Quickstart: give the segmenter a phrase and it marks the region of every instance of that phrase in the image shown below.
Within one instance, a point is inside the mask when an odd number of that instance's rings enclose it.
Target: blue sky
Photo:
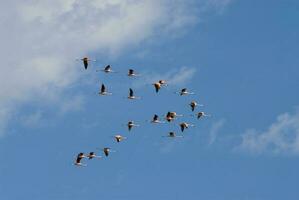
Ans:
[[[9,58],[1,68],[3,90],[0,94],[0,151],[3,156],[0,166],[0,199],[14,200],[19,199],[72,200],[83,199],[164,199],[259,200],[298,199],[299,192],[296,186],[299,178],[299,112],[298,108],[299,96],[297,90],[299,83],[299,36],[299,3],[293,0],[279,1],[243,1],[239,0],[225,1],[166,1],[161,4],[157,1],[140,1],[139,5],[128,1],[109,3],[105,1],[92,5],[77,4],[71,0],[58,5],[63,9],[58,9],[49,1],[46,5],[12,1],[13,8],[5,11],[1,25],[11,22],[14,26],[9,26],[0,36],[14,41],[7,51],[1,47],[2,56]],[[83,161],[89,165],[83,169],[72,165],[74,156],[79,152],[87,152],[106,146],[113,148],[116,152],[101,160]],[[156,113],[163,116],[170,109],[186,116],[170,124],[152,125],[146,122]],[[192,117],[188,103],[194,99],[203,104],[202,109],[213,116],[198,121]],[[197,125],[184,132],[185,137],[174,139],[160,137],[170,131],[180,132],[176,123],[184,120]],[[172,83],[156,95],[150,83],[161,78],[168,79]],[[76,58],[86,55],[97,60],[86,72]],[[108,75],[94,72],[99,67],[109,63],[120,73]],[[196,92],[194,96],[179,97],[173,93],[183,87],[187,87]],[[100,83],[105,83],[113,95],[104,97],[96,96]],[[131,86],[142,99],[132,102],[125,99]],[[129,133],[123,125],[130,119],[142,124]],[[132,67],[143,75],[135,79],[129,79],[125,74],[127,69]],[[129,138],[118,145],[110,137],[118,133]],[[108,18],[108,22],[92,20],[98,16]],[[42,27],[33,33],[29,27]],[[88,32],[77,28],[76,24],[82,25]],[[87,37],[85,42],[79,43],[80,37]],[[20,19],[10,17],[17,12]],[[96,5],[89,13],[85,11]],[[153,10],[158,13],[152,18]],[[14,40],[17,35],[20,41]],[[137,9],[135,13],[128,12]],[[24,31],[18,35],[18,30]]]

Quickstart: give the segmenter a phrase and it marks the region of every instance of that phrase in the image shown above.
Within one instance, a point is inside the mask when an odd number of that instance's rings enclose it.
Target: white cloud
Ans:
[[[290,113],[285,113],[278,116],[276,122],[270,125],[266,131],[259,131],[252,129],[245,132],[242,136],[242,142],[238,148],[236,148],[240,150],[258,154],[261,153],[288,154],[299,154],[299,110],[296,110],[296,112],[292,114]]]
[[[115,56],[123,51],[137,46],[142,42],[161,33],[173,33],[185,30],[186,26],[196,23],[197,15],[193,0],[113,0],[90,0],[86,1],[72,0],[13,0],[0,2],[0,24],[2,28],[0,34],[1,41],[0,56],[2,63],[0,67],[0,118],[2,130],[0,134],[4,132],[5,125],[11,115],[17,111],[16,107],[30,101],[42,98],[44,102],[54,99],[60,98],[59,95],[63,95],[63,90],[76,81],[80,75],[79,71],[81,66],[75,59],[82,57],[93,52],[98,52],[98,57]],[[184,78],[177,78],[178,83]]]
[[[211,128],[210,131],[209,135],[210,137],[209,141],[209,145],[212,145],[215,141],[219,132],[219,131],[223,126],[225,122],[225,120],[223,119],[219,120],[217,122],[213,123]]]

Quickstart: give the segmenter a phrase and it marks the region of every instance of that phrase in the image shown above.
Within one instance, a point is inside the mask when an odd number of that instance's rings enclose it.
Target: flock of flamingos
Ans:
[[[82,163],[82,159],[86,158],[90,160],[94,158],[100,158],[103,156],[98,156],[95,152],[91,152],[87,154],[80,152],[76,157],[74,164],[76,166],[88,166],[84,163]],[[165,120],[170,123],[174,121],[178,117],[182,116],[172,111],[168,111],[164,117]],[[164,80],[160,80],[152,84],[157,94],[161,88],[167,86],[167,82]],[[184,88],[177,92],[175,92],[181,96],[196,94],[192,92],[189,92],[187,88]],[[184,130],[195,125],[185,122],[179,124],[181,132],[184,132]],[[99,95],[110,95],[113,93],[108,92],[104,84],[102,84],[100,88]],[[130,100],[139,99],[141,98],[134,95],[134,92],[132,88],[129,88],[129,93],[127,98]],[[77,60],[82,61],[85,69],[86,71],[90,61],[95,61],[85,57]],[[150,122],[158,124],[159,123],[165,123],[165,121],[160,120],[158,115],[155,114]],[[192,112],[194,112],[197,106],[204,106],[199,104],[195,101],[191,101],[189,104]],[[115,152],[108,147],[104,147],[106,148],[100,149],[106,157],[109,156],[110,152]],[[182,138],[182,135],[178,135],[174,132],[169,132],[165,137],[176,138]],[[129,132],[133,127],[140,126],[133,121],[128,121],[127,125]],[[107,65],[104,69],[98,70],[106,73],[114,73],[110,65]],[[140,76],[140,74],[136,73],[133,69],[129,69],[127,76],[132,77]],[[194,115],[199,119],[203,117],[209,117],[210,115],[205,114],[205,112],[201,111]],[[117,143],[121,142],[123,140],[127,138],[120,135],[115,135],[114,138]]]

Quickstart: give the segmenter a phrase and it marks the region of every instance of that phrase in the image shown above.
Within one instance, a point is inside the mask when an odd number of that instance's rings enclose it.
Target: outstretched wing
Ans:
[[[86,59],[83,60],[84,68],[87,69],[88,67],[88,60]]]
[[[180,124],[181,131],[183,132],[185,128],[184,124]]]
[[[129,95],[130,97],[134,96],[134,93],[132,89],[130,87],[129,91]]]
[[[83,153],[79,153],[77,156],[76,161],[76,163],[81,163],[81,161],[83,157],[84,154]]]
[[[197,117],[198,119],[202,117],[203,115],[202,111],[201,113],[200,111],[197,115]]]
[[[158,93],[160,88],[160,85],[156,83],[157,84],[154,84],[155,89],[156,93]]]
[[[88,156],[89,159],[92,159],[95,155],[95,153],[94,152],[90,152]]]
[[[129,69],[129,73],[127,74],[132,75],[134,74],[134,70],[133,69]]]
[[[106,90],[105,85],[103,83],[101,86],[101,93],[104,93]]]
[[[128,123],[128,130],[131,131],[132,127],[133,127],[131,123]]]
[[[111,66],[109,65],[108,65],[103,69],[106,71],[107,71],[111,70]]]
[[[191,110],[194,111],[195,109],[195,104],[191,104],[190,107],[191,105]]]
[[[105,148],[103,149],[105,156],[108,156],[109,154],[110,149],[109,148]]]
[[[172,117],[171,112],[168,112],[166,116],[168,118]]]

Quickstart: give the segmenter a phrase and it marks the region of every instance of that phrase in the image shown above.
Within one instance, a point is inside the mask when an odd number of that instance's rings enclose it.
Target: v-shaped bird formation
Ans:
[[[173,111],[168,111],[161,119],[157,114],[153,114],[152,119],[147,121],[153,124],[173,123],[179,117],[185,117],[181,114],[178,114]],[[85,167],[88,165],[82,162],[83,159],[87,159],[89,160],[97,158],[104,158],[92,151],[86,154],[82,152],[78,153],[75,159],[74,166]],[[160,89],[168,85],[166,80],[159,80],[151,84],[155,87],[153,88],[156,93],[159,93]],[[184,121],[178,124],[177,125],[182,134],[185,130],[196,125]],[[178,96],[195,95],[196,92],[190,91],[186,88],[182,88],[182,89],[173,93],[178,94]],[[102,83],[99,90],[98,94],[103,96],[108,95],[113,95],[108,90],[106,86]],[[98,149],[105,157],[109,156],[111,152],[117,152],[109,147],[103,147],[105,148]],[[132,100],[141,99],[141,96],[135,96],[135,93],[131,87],[129,90],[127,99]],[[198,103],[194,100],[188,104],[193,113],[199,107],[204,106]],[[212,116],[202,111],[200,111],[195,114],[190,114],[190,116],[195,116],[198,120],[204,117],[208,117]],[[140,125],[131,120],[126,123],[126,125],[129,132],[136,127],[139,127]],[[178,135],[173,131],[169,131],[168,134],[163,135],[162,137],[177,138],[184,138],[184,135]],[[116,71],[112,70],[111,64],[99,70],[95,70],[105,73],[119,73]],[[87,56],[83,58],[78,60],[83,62],[84,69],[87,70],[89,65],[89,61],[97,61],[88,58]],[[137,77],[142,75],[133,69],[128,69],[127,76],[130,77]],[[129,138],[118,134],[113,136],[113,140],[118,143]]]

